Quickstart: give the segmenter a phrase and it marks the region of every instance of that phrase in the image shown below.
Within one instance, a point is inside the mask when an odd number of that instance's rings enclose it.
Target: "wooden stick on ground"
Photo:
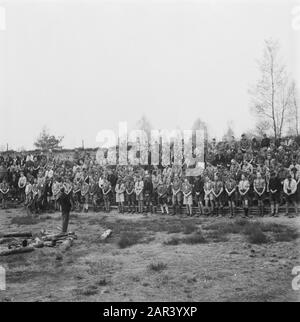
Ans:
[[[25,247],[19,248],[11,249],[0,251],[0,256],[6,256],[15,254],[26,253],[34,251],[35,248],[31,246],[27,246],[29,247]]]
[[[32,232],[24,232],[22,233],[16,232],[12,233],[8,233],[2,234],[0,232],[0,237],[8,238],[13,237],[18,237],[31,238],[32,236]]]

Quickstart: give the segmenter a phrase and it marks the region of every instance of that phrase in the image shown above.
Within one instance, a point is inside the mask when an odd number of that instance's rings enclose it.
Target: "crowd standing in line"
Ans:
[[[70,210],[88,212],[88,210],[110,212],[112,205],[117,205],[119,213],[142,213],[146,212],[176,215],[183,215],[183,211],[188,216],[199,215],[236,217],[237,210],[243,208],[243,217],[249,217],[253,208],[260,217],[266,215],[267,205],[271,216],[279,216],[279,206],[285,205],[286,216],[292,217],[297,214],[300,201],[300,149],[295,139],[279,140],[275,142],[265,135],[262,140],[254,138],[250,141],[244,133],[239,141],[233,137],[229,140],[218,142],[214,139],[206,144],[205,168],[200,177],[187,177],[186,165],[156,166],[101,166],[96,162],[96,158],[87,153],[81,157],[71,160],[69,156],[63,159],[41,153],[0,154],[0,198],[3,208],[18,204],[24,204],[31,213],[36,214],[47,211],[58,211],[69,195]],[[292,206],[294,212],[289,212]]]

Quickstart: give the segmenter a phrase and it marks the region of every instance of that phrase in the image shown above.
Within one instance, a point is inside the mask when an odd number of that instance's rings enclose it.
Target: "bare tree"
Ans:
[[[269,122],[270,121],[266,121],[262,120],[258,122],[257,123],[255,129],[255,131],[257,135],[260,138],[264,136],[262,135],[270,131],[271,126]]]
[[[291,134],[299,135],[299,92],[297,89],[297,87],[295,81],[293,81],[291,87],[291,100],[290,119],[289,117],[290,125],[290,130]]]
[[[261,75],[259,80],[256,85],[251,88],[249,92],[250,92],[252,98],[251,105],[252,112],[256,115],[258,122],[264,122],[265,125],[269,125],[273,132],[276,139],[281,137],[285,126],[287,122],[287,116],[291,101],[292,88],[290,84],[288,75],[286,69],[286,67],[282,62],[279,56],[280,47],[277,41],[269,40],[265,40],[265,46],[262,60],[258,62],[259,68]]]

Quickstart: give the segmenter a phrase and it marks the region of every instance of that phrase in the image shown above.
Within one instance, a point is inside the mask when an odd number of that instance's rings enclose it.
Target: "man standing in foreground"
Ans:
[[[63,233],[67,232],[69,221],[70,209],[71,211],[72,205],[72,195],[71,193],[67,194],[65,191],[65,190],[64,186],[61,190],[61,194],[59,198],[58,197],[58,202],[59,202],[61,206],[62,216],[62,231]]]

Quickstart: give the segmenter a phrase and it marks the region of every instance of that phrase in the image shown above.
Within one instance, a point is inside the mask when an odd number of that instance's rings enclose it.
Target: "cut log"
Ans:
[[[66,239],[68,237],[77,238],[74,232],[71,232],[67,233],[63,233],[48,235],[40,237],[43,239],[41,240],[47,241],[63,239]]]
[[[50,237],[42,238],[43,241],[47,241],[62,242],[70,238],[74,239],[78,239],[77,238],[76,236],[63,236],[59,237],[54,237],[48,238]]]
[[[28,238],[32,238],[32,232],[24,232],[22,233],[17,232],[13,233],[9,233],[1,234],[0,232],[0,236],[4,238],[17,237]]]
[[[9,238],[0,238],[0,246],[2,244],[9,243],[13,242],[15,239],[11,237]]]
[[[34,251],[34,247],[30,246],[26,247],[23,247],[19,248],[11,249],[0,251],[0,256],[6,256],[15,254],[26,253]]]
[[[46,241],[42,243],[45,245],[43,246],[48,247],[55,247],[56,245],[55,241]]]

